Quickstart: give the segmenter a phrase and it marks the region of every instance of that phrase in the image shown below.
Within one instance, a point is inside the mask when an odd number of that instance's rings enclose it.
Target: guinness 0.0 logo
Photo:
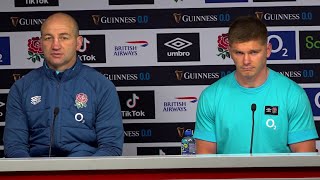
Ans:
[[[99,25],[100,21],[100,15],[92,15],[92,19],[93,19],[95,25]]]
[[[14,27],[17,27],[18,22],[20,18],[18,17],[10,17],[12,24]]]
[[[257,18],[261,20],[263,19],[263,14],[265,13],[261,12],[255,12]]]
[[[175,71],[176,77],[178,80],[182,80],[183,75],[183,71],[179,70],[177,70]]]
[[[180,23],[182,15],[181,13],[173,13],[174,18],[176,22],[176,23]]]

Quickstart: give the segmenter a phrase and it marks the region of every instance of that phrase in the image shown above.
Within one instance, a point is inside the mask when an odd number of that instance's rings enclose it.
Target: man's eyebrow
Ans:
[[[67,35],[71,36],[71,34],[67,33],[60,33],[59,36],[63,35]]]
[[[64,35],[62,36],[66,35],[71,36],[71,34],[67,33],[60,33],[59,36]],[[50,33],[45,33],[47,34],[42,34],[42,36],[54,36]]]

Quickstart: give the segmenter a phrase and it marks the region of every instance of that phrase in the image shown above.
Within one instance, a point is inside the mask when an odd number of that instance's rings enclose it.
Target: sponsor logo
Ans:
[[[268,66],[272,69],[291,79],[297,83],[315,83],[319,82],[318,75],[319,64],[299,64],[297,67],[297,64],[269,64]]]
[[[124,131],[125,138],[126,137],[130,137],[128,138],[135,137],[151,137],[152,135],[152,130],[150,129],[139,129],[141,130],[129,131]]]
[[[290,71],[282,71],[278,72],[285,76],[291,78],[298,78],[302,77],[302,71],[292,71],[288,70]]]
[[[167,101],[163,103],[163,112],[182,112],[187,111],[188,107],[188,102],[194,103],[197,102],[197,98],[195,97],[191,97],[192,96],[188,97],[176,97],[175,99],[179,101]]]
[[[313,113],[314,116],[320,116],[320,88],[304,88],[304,89],[306,92],[308,96],[309,100],[311,104],[311,106]]]
[[[182,138],[184,137],[185,127],[177,127],[177,132],[179,137]],[[193,135],[193,130],[192,133]]]
[[[148,72],[141,72],[139,73],[132,73],[116,74],[108,74],[104,73],[103,75],[109,79],[109,80],[114,81],[150,81],[151,79],[151,74]]]
[[[300,51],[300,59],[319,59],[320,57],[320,31],[300,31],[299,33]]]
[[[269,21],[305,21],[309,21],[313,20],[313,14],[310,12],[292,13],[273,13],[260,11],[256,11],[255,13],[256,17],[260,19],[260,20]]]
[[[293,31],[270,31],[272,32],[268,32],[268,42],[272,44],[272,49],[270,57],[269,56],[268,60],[295,60],[296,58],[296,52],[295,43],[296,45],[295,38],[295,32]]]
[[[137,155],[180,155],[181,153],[181,147],[137,147]]]
[[[23,76],[20,75],[22,74],[12,74],[14,81],[16,81],[22,78]]]
[[[266,122],[266,126],[269,128],[276,130],[277,129],[276,126],[275,120],[271,119],[267,119]]]
[[[5,120],[6,107],[7,97],[8,94],[0,94],[0,122],[4,122]]]
[[[124,126],[125,143],[138,143],[159,142],[181,142],[184,132],[184,130],[189,129],[194,129],[194,122],[191,122],[187,123],[125,123]],[[178,130],[178,128],[181,134],[182,132],[182,136],[179,135]],[[167,133],[162,133],[165,131]]]
[[[154,119],[155,117],[155,106],[154,95],[154,91],[119,91],[118,93],[119,95],[123,119]]]
[[[41,102],[41,96],[35,96],[31,97],[31,104],[36,105]]]
[[[248,0],[205,0],[205,3],[224,3],[239,2],[248,2]]]
[[[109,5],[128,5],[141,4],[139,5],[146,4],[154,4],[154,0],[133,0],[135,1],[129,0],[109,0]]]
[[[42,51],[40,39],[39,37],[33,37],[30,39],[28,39],[28,53],[29,57],[27,59],[32,61],[33,63],[38,62],[42,62],[40,61],[44,59],[43,49]]]
[[[178,23],[178,24],[182,22],[184,23],[188,23],[205,22],[229,22],[231,17],[230,18],[230,14],[218,14],[200,15],[191,15],[179,13],[172,13],[173,17],[176,23]]]
[[[15,0],[15,7],[27,7],[44,6],[59,6],[59,1],[57,0],[22,0],[24,1],[19,0]]]
[[[82,113],[76,113],[74,117],[76,121],[81,123],[85,123],[84,117]]]
[[[279,110],[278,106],[265,106],[265,114],[272,115],[278,115],[278,108]]]
[[[218,79],[220,77],[219,72],[185,72],[182,70],[175,70],[176,79],[179,80],[191,80],[208,79]]]
[[[197,33],[175,33],[171,34],[158,34],[157,36],[158,48],[157,46],[158,54],[158,62],[173,62],[194,61],[200,61],[200,53],[199,38],[199,34]]]
[[[33,69],[1,69],[0,84],[0,89],[10,89],[10,88],[14,83],[17,80],[21,78],[26,74],[32,70]]]
[[[138,99],[139,101],[140,99],[135,93],[131,94],[133,95],[131,99],[130,97],[126,102],[127,107],[129,107],[131,109],[135,107],[136,107]]]
[[[106,62],[105,49],[105,35],[82,35],[83,37],[83,42],[81,47],[78,52],[78,58],[84,63],[104,63]]]
[[[183,49],[187,47],[192,45],[192,43],[183,39],[179,38],[176,38],[172,40],[164,44],[164,45],[174,49],[178,51]],[[189,55],[190,57],[190,53],[186,53],[188,57]]]
[[[230,58],[230,53],[228,49],[229,45],[228,36],[227,32],[226,34],[222,34],[218,36],[218,41],[217,39],[218,46],[218,50],[219,54],[217,54],[217,56],[221,56],[222,59],[229,58]]]
[[[141,47],[143,48],[149,45],[147,41],[129,41],[125,43],[127,44],[126,45],[120,46],[116,46],[114,47],[114,51],[113,55],[116,56],[137,56],[138,54],[138,52]]]
[[[45,19],[28,18],[18,17],[10,17],[12,25],[15,27],[18,27],[18,25],[23,26],[41,26],[42,24],[45,20]]]
[[[106,24],[145,24],[149,22],[149,16],[144,15],[140,16],[133,16],[115,17],[110,17],[98,15],[91,15],[93,20],[93,22],[95,25]]]
[[[10,41],[9,37],[0,37],[0,65],[10,65]]]

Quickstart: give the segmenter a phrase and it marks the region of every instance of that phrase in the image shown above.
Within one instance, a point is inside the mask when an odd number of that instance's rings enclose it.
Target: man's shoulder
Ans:
[[[273,85],[280,88],[284,90],[286,89],[290,89],[290,91],[294,90],[299,91],[303,90],[301,86],[300,86],[294,81],[288,77],[280,73],[273,70],[270,70],[270,73],[272,73],[273,79]]]
[[[209,95],[213,93],[215,94],[219,92],[219,93],[223,93],[225,90],[229,88],[234,81],[234,72],[233,72],[229,74],[223,77],[222,77],[218,80],[207,87],[203,90],[202,94],[209,94]]]
[[[235,80],[234,76],[234,72],[233,72],[229,74],[223,77],[222,77],[215,82],[208,86],[208,89],[214,89],[224,87],[230,85],[230,83],[231,83]]]

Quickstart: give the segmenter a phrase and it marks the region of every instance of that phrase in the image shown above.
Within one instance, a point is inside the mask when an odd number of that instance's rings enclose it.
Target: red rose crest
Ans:
[[[78,109],[83,108],[87,106],[87,104],[86,104],[88,100],[88,96],[86,94],[82,93],[78,93],[76,96],[75,105]]]
[[[38,37],[33,37],[30,39],[28,39],[28,52],[29,58],[26,59],[30,60],[35,63],[37,61],[41,61],[39,60],[44,58],[44,55],[41,47],[40,38]]]
[[[217,43],[218,41],[218,48],[219,54],[217,54],[217,56],[221,56],[224,60],[226,57],[230,58],[230,54],[228,49],[229,43],[228,38],[228,34],[221,34],[223,35],[219,35],[218,38]]]

